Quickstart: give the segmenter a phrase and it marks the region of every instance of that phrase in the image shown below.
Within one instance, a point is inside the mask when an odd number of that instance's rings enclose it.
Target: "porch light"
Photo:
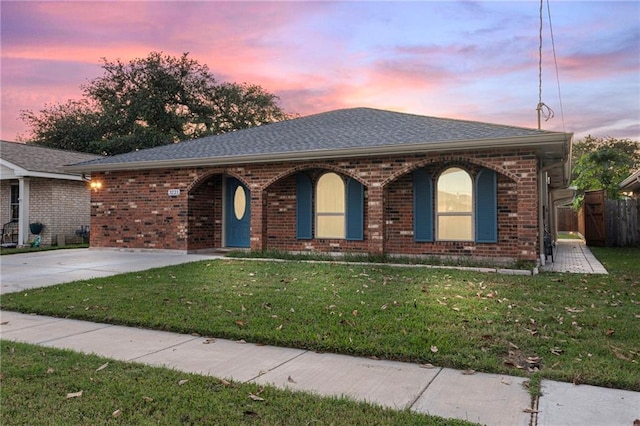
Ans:
[[[90,188],[96,192],[102,188],[102,182],[98,181],[91,181],[90,184]]]

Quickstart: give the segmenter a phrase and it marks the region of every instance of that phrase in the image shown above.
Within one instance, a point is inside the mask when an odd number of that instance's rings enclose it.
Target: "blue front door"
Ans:
[[[250,192],[241,182],[234,178],[229,177],[226,181],[225,218],[226,223],[225,227],[226,243],[226,247],[250,247]]]

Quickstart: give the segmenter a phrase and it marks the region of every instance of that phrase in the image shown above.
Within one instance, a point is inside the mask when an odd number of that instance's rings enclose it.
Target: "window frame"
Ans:
[[[346,183],[344,178],[337,173],[329,171],[320,175],[315,185],[314,209],[313,209],[315,229],[314,232],[314,237],[317,239],[346,239],[347,231],[347,204]],[[337,190],[343,193],[341,211],[319,211],[320,188],[323,178],[331,175],[335,176],[342,186],[341,190],[336,188],[332,188],[326,189],[332,192]],[[322,230],[320,224],[319,218],[323,217],[332,218],[342,218],[342,232],[341,236],[327,234],[323,235],[319,232]]]
[[[474,185],[474,178],[471,173],[462,167],[453,165],[446,168],[437,176],[435,187],[435,204],[434,213],[435,237],[436,241],[467,242],[476,242],[475,216],[476,212],[475,199],[476,197]],[[454,169],[465,173],[469,180],[468,185],[470,196],[470,212],[462,211],[444,212],[440,210],[440,205],[439,201],[441,189],[441,181],[446,172]],[[441,234],[440,223],[441,225],[441,218],[459,218],[461,217],[468,218],[470,228],[469,231],[469,237],[465,239],[455,238],[443,238]]]

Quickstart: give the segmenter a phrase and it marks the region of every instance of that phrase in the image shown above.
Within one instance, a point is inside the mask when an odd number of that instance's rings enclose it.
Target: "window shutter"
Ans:
[[[346,210],[346,240],[363,240],[364,216],[364,188],[362,184],[354,179],[349,178],[347,181],[346,195],[347,199]]]
[[[312,239],[312,222],[313,218],[312,203],[312,192],[313,194],[311,179],[304,173],[298,173],[296,176],[296,233],[297,239]]]
[[[418,169],[413,172],[413,182],[414,212],[413,216],[414,222],[414,240],[418,242],[429,242],[433,241],[433,205],[432,182],[430,174],[424,169]]]
[[[496,172],[492,170],[484,168],[478,174],[476,181],[476,242],[494,243],[497,242],[497,179]]]

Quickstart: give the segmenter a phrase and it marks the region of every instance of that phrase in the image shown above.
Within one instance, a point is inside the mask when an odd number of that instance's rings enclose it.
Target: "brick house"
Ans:
[[[620,183],[620,191],[625,194],[632,198],[636,199],[640,199],[640,168],[630,175]]]
[[[87,180],[79,173],[63,170],[63,166],[75,163],[97,159],[99,156],[69,151],[53,149],[20,143],[0,141],[0,223],[4,225],[2,243],[8,245],[26,245],[34,236],[30,234],[29,224],[38,222],[44,225],[41,237],[42,245],[57,244],[64,244],[64,240],[76,236],[76,230],[83,226],[88,226],[90,222],[90,191]]]
[[[543,260],[543,230],[550,220],[548,207],[554,191],[567,187],[572,134],[423,116],[365,108],[356,108],[328,112],[204,138],[95,160],[67,167],[69,171],[91,173],[94,180],[102,182],[102,190],[92,193],[91,246],[136,249],[158,249],[194,252],[236,247],[257,250],[270,249],[295,252],[342,252],[421,256],[465,256],[496,261]]]

